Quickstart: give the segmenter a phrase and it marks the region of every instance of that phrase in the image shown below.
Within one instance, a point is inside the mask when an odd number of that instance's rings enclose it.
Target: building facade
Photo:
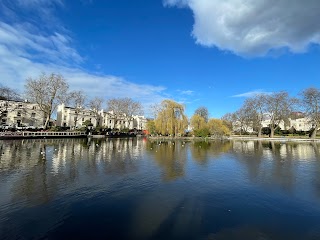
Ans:
[[[39,128],[43,127],[45,122],[45,118],[43,113],[37,104],[26,101],[16,101],[0,100],[0,125],[4,126],[15,127],[30,127]]]
[[[288,121],[285,121],[281,120],[278,126],[279,126],[281,130],[288,130],[292,128],[293,128],[297,131],[310,131],[313,127],[314,126],[310,123],[310,119],[309,119],[305,117],[302,117],[294,119],[289,118]],[[241,125],[241,123],[237,121],[238,122],[233,123],[233,131],[237,132],[241,132],[240,131],[241,128],[243,132],[253,133],[254,132],[254,128],[253,130],[252,126],[246,125]],[[270,125],[270,119],[266,119],[262,121],[262,127],[269,127]]]
[[[69,127],[72,129],[77,128],[81,128],[85,122],[91,122],[93,127],[102,127],[104,128],[121,130],[124,129],[133,129],[142,130],[146,129],[146,125],[147,119],[143,116],[127,116],[124,114],[114,114],[111,110],[110,112],[106,112],[102,110],[98,111],[94,111],[87,109],[79,109],[68,107],[67,108],[64,104],[60,104],[57,109],[57,126],[65,127]]]

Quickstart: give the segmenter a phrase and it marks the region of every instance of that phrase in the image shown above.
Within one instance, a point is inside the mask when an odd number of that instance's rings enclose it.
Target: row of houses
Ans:
[[[314,127],[310,120],[306,117],[300,117],[298,118],[288,118],[287,121],[281,120],[279,123],[278,128],[279,126],[281,130],[288,130],[293,129],[297,131],[301,131],[304,132],[309,131]],[[251,125],[241,124],[238,120],[237,122],[233,123],[233,131],[236,132],[240,132],[240,129],[246,132],[251,133],[255,132]],[[264,128],[265,127],[269,127],[271,122],[270,119],[266,119],[261,122],[261,126]]]
[[[113,129],[133,129],[142,130],[146,129],[147,119],[143,116],[127,116],[124,114],[115,114],[112,112],[107,112],[103,110],[97,111],[93,111],[89,109],[77,109],[65,106],[64,104],[57,106],[56,121],[51,121],[51,125],[54,125],[62,127],[69,127],[72,129],[80,128],[89,123],[94,127],[103,127]],[[26,127],[39,128],[43,127],[46,119],[43,113],[37,104],[26,101],[14,101],[0,100],[0,126],[17,127]]]
[[[80,128],[80,127],[84,126],[84,123],[90,122],[94,128],[99,126],[111,129],[131,129],[144,130],[146,129],[147,119],[143,116],[136,115],[132,116],[128,116],[125,114],[116,114],[111,111],[107,112],[103,110],[98,111],[94,111],[89,109],[80,109],[76,108],[68,107],[62,104],[57,107],[57,126],[76,128]]]

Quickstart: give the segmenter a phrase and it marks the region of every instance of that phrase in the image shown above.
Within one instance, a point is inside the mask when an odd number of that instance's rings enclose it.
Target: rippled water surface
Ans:
[[[152,141],[139,139],[105,139],[98,141],[91,141],[75,139],[61,140],[44,140],[0,141],[0,239],[212,239],[216,240],[225,239],[320,239],[320,145],[316,143],[286,143],[245,141],[223,142]]]

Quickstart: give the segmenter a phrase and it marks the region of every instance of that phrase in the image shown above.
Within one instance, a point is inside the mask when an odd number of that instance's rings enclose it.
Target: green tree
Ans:
[[[146,127],[148,132],[151,134],[156,134],[156,130],[155,121],[153,120],[148,120],[147,123]]]
[[[205,137],[209,135],[210,134],[208,128],[207,129],[207,124],[204,118],[201,116],[197,114],[194,114],[191,119],[190,122],[191,126],[193,130],[193,134],[197,137]]]
[[[192,126],[193,130],[198,130],[206,127],[206,123],[204,118],[201,116],[196,114],[192,116],[190,120],[191,128]]]
[[[163,100],[161,103],[160,108],[157,114],[157,116],[155,120],[156,131],[164,135],[170,135],[177,136],[178,134],[182,134],[184,133],[186,128],[187,128],[188,122],[186,115],[184,113],[184,106],[172,100]]]

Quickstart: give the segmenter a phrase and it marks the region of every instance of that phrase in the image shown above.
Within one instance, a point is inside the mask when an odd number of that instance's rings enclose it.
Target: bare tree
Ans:
[[[114,99],[109,99],[107,102],[107,109],[108,111],[112,111],[116,114],[125,114],[130,117],[133,115],[139,115],[143,114],[142,106],[139,102],[135,101],[130,98],[112,98]]]
[[[232,113],[227,113],[221,117],[221,119],[224,123],[224,125],[228,127],[231,133],[232,130],[233,132],[233,130],[234,114]]]
[[[70,106],[74,108],[75,112],[74,122],[74,126],[77,126],[77,123],[79,119],[79,117],[78,117],[81,111],[83,110],[86,103],[86,95],[81,91],[74,91],[69,94],[69,98]]]
[[[246,99],[244,103],[244,107],[248,116],[249,120],[251,123],[252,128],[256,130],[257,132],[258,137],[261,137],[262,131],[262,121],[264,120],[264,116],[266,113],[266,103],[267,95],[263,94],[259,94],[251,98]]]
[[[6,117],[9,110],[15,110],[10,108],[9,103],[10,100],[18,100],[19,98],[19,94],[14,90],[8,87],[2,86],[0,86],[0,102],[1,100],[0,107],[0,120],[2,120],[2,118]]]
[[[149,107],[151,114],[153,117],[155,119],[160,111],[162,110],[161,104],[159,103],[154,103],[156,104],[151,104]]]
[[[99,125],[98,122],[98,120],[100,116],[99,112],[102,110],[102,105],[104,101],[102,98],[96,97],[90,101],[89,104],[90,111],[92,115],[95,119],[97,123],[97,127]]]
[[[133,100],[134,99],[128,98],[114,98],[107,100],[107,111],[111,111],[113,112],[116,119],[116,120],[120,118],[125,115],[125,116],[129,121],[132,120],[132,116],[135,115],[142,115],[143,111],[141,103]]]
[[[206,121],[204,122],[208,122],[209,117],[209,113],[207,108],[203,106],[200,107],[195,110],[195,114],[200,116]]]
[[[285,121],[289,117],[293,110],[293,109],[297,103],[297,99],[291,98],[289,96],[287,92],[277,92],[279,93],[275,93],[268,95],[266,95],[266,114],[269,116],[270,120],[270,137],[273,137],[274,135],[275,128],[279,125],[282,120]]]
[[[313,126],[313,130],[311,134],[310,133],[310,137],[314,139],[316,137],[317,131],[320,125],[320,90],[316,88],[309,88],[302,91],[302,102],[306,116],[310,119],[310,121]]]
[[[248,132],[248,129],[251,125],[251,121],[250,117],[247,112],[246,106],[242,106],[241,108],[234,113],[232,117],[235,120],[233,121],[237,129],[238,127],[240,134],[241,135],[244,133]]]
[[[25,85],[26,91],[26,96],[33,102],[37,103],[40,109],[43,113],[46,119],[44,124],[44,128],[47,128],[49,122],[52,114],[56,109],[58,105],[66,101],[67,97],[67,93],[69,86],[67,82],[62,75],[53,73],[47,75],[44,73],[39,76],[39,77],[34,79],[32,78],[28,78]]]

